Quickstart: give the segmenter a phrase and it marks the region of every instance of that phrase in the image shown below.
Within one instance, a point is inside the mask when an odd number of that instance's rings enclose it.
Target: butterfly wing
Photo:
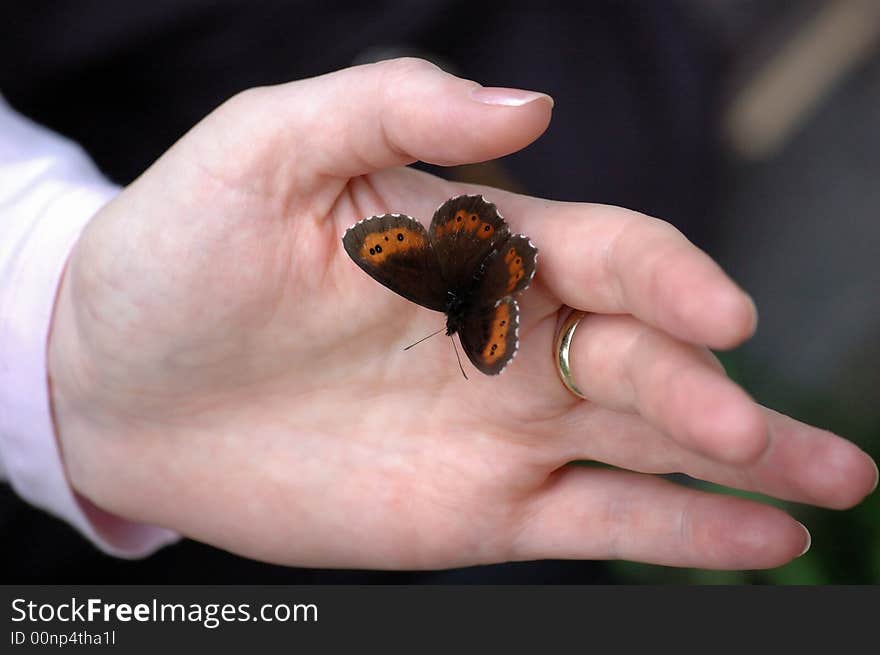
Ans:
[[[429,240],[436,254],[442,274],[450,289],[457,291],[469,289],[484,260],[497,246],[509,236],[508,227],[493,203],[489,203],[480,195],[466,195],[452,198],[441,205],[434,214],[429,231]]]
[[[497,299],[510,295],[515,295],[528,287],[536,272],[537,250],[528,237],[521,235],[512,235],[505,242],[498,244],[498,252],[484,262],[474,292],[474,304],[481,307],[493,305]]]
[[[526,236],[514,235],[498,245],[498,250],[490,256],[483,266],[473,294],[471,309],[464,317],[460,333],[463,348],[471,362],[483,373],[493,375],[500,373],[513,358],[518,348],[519,307],[513,296],[527,288],[536,271],[537,249]]]
[[[448,288],[443,278],[436,254],[432,248],[426,231],[420,222],[408,216],[399,214],[386,214],[365,219],[350,227],[343,236],[344,249],[359,267],[380,283],[408,300],[437,311],[443,311],[446,303]]]
[[[502,372],[515,355],[518,348],[519,308],[513,297],[507,296],[499,300],[494,307],[485,307],[481,310],[469,313],[462,325],[459,334],[464,351],[475,367],[486,375],[496,375]]]

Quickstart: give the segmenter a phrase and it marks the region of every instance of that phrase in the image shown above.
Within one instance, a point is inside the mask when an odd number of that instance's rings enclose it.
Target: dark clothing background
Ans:
[[[32,2],[7,4],[0,30],[0,91],[19,112],[81,143],[106,175],[119,184],[128,184],[180,136],[225,99],[242,89],[318,75],[384,54],[414,54],[431,58],[455,73],[491,86],[519,87],[549,92],[556,100],[551,128],[538,142],[498,164],[519,189],[537,196],[615,204],[665,218],[702,246],[711,235],[702,219],[713,194],[715,100],[718,57],[672,0],[516,3],[426,0],[415,2],[296,2],[281,0],[152,0],[148,3],[118,3],[82,0],[75,3]],[[603,564],[588,562],[545,562],[510,564],[440,572],[398,573],[305,570],[264,565],[186,540],[145,560],[131,562],[103,556],[68,526],[22,502],[5,486],[0,487],[0,522],[4,536],[3,579],[7,582],[229,582],[511,582],[578,583],[611,581]]]

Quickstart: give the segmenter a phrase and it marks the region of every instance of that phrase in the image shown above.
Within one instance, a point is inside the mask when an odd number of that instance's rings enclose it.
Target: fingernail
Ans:
[[[811,535],[808,529],[801,523],[798,524],[803,528],[806,538],[806,542],[804,547],[802,551],[798,556],[798,557],[802,556],[808,552],[811,546]]]
[[[874,467],[875,471],[875,481],[871,491],[872,494],[876,490],[880,481],[880,471],[876,462],[872,459],[870,460]]]
[[[746,294],[746,296],[752,307],[752,325],[750,333],[752,335],[754,335],[756,331],[758,326],[759,316],[756,304],[754,300],[750,295]]]
[[[484,104],[500,106],[509,106],[516,107],[525,105],[540,99],[547,101],[552,108],[554,102],[552,97],[544,93],[519,89],[506,88],[500,87],[487,87],[477,86],[471,92],[471,97],[475,100]]]

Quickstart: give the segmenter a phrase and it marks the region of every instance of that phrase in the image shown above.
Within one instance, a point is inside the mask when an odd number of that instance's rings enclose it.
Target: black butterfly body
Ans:
[[[454,197],[442,204],[435,212],[428,232],[415,218],[399,214],[385,214],[364,219],[348,229],[343,237],[344,248],[351,258],[369,275],[398,294],[420,305],[447,314],[446,333],[451,336],[458,333],[465,352],[472,363],[484,374],[493,375],[500,373],[513,358],[518,348],[519,307],[514,297],[528,286],[535,273],[537,250],[526,236],[512,234],[494,204],[477,195]]]

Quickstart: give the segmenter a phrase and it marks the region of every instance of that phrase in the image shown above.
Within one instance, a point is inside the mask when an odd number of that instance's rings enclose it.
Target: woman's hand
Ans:
[[[680,566],[747,569],[778,566],[798,556],[809,543],[801,525],[773,506],[679,486],[652,474],[674,472],[790,500],[835,508],[851,507],[873,489],[877,469],[865,453],[839,437],[762,408],[727,378],[708,348],[732,348],[752,334],[757,316],[750,300],[709,258],[663,221],[614,207],[553,202],[448,182],[402,166],[415,160],[450,165],[487,160],[519,150],[543,133],[553,104],[541,94],[479,87],[418,60],[405,59],[353,68],[321,77],[240,93],[203,120],[92,220],[73,252],[60,291],[50,341],[50,375],[57,428],[72,485],[98,506],[128,518],[161,525],[245,556],[292,565],[324,567],[437,568],[537,558],[620,558]],[[514,231],[526,233],[540,250],[537,277],[521,301],[520,353],[501,377],[461,376],[449,340],[438,336],[405,353],[401,348],[444,325],[444,316],[408,302],[371,280],[345,254],[340,239],[347,226],[373,213],[404,212],[427,222],[438,205],[452,195],[477,192],[498,205]],[[553,361],[559,310],[568,306],[591,312],[575,333],[573,375],[590,400],[577,400],[560,382]],[[605,462],[628,471],[568,465],[580,458]]]

